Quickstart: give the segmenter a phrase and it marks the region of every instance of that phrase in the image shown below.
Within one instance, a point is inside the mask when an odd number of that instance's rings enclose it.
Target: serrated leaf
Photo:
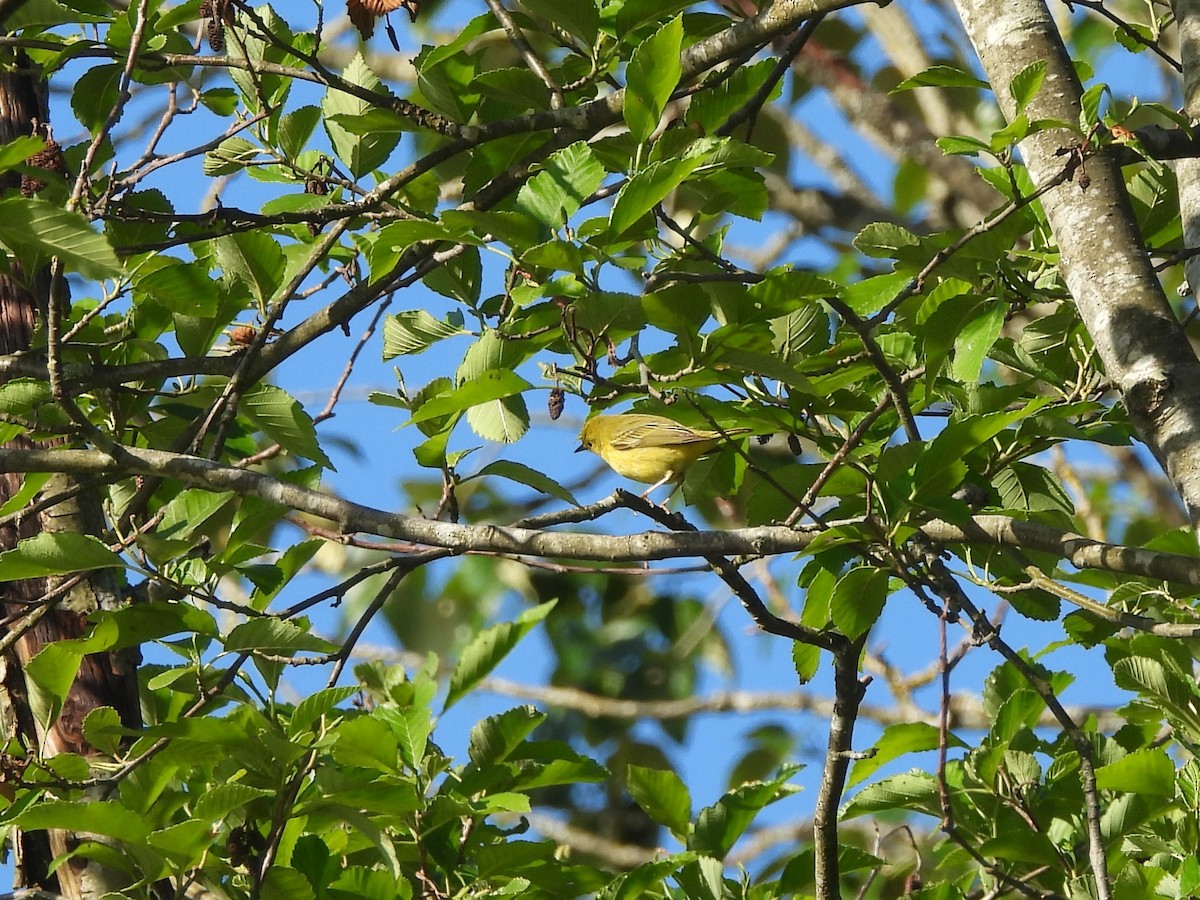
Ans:
[[[1016,113],[1020,114],[1044,84],[1047,72],[1047,62],[1043,60],[1038,60],[1026,67],[1013,78],[1009,85],[1009,91],[1016,104]]]
[[[893,812],[899,808],[939,816],[939,790],[937,780],[932,773],[912,771],[888,778],[876,784],[869,785],[855,795],[846,806],[841,818],[847,820],[866,813]]]
[[[579,505],[571,493],[553,480],[529,467],[517,462],[506,460],[499,460],[486,465],[474,474],[461,480],[465,481],[490,476],[503,477],[562,500],[575,506]]]
[[[1161,748],[1144,748],[1133,751],[1121,759],[1096,769],[1096,786],[1101,789],[1169,797],[1175,795],[1175,766],[1166,750]]]
[[[125,567],[122,559],[97,539],[86,535],[67,532],[44,532],[19,542],[13,549],[0,553],[0,582],[68,574],[103,568]]]
[[[646,141],[657,127],[663,110],[682,74],[680,55],[683,33],[683,18],[677,15],[634,49],[626,69],[627,83],[623,115],[633,137],[640,143]]]
[[[901,226],[892,223],[876,222],[866,226],[854,237],[853,244],[862,254],[876,258],[895,258],[901,248],[918,246],[920,242],[917,236]]]
[[[419,405],[410,420],[414,424],[420,423],[463,412],[477,405],[519,394],[533,387],[528,381],[510,370],[492,370],[483,372],[480,376],[467,381]]]
[[[303,150],[321,118],[321,110],[315,106],[308,105],[300,107],[288,113],[281,118],[278,129],[278,140],[280,148],[287,159],[296,159]]]
[[[585,142],[578,142],[553,153],[541,164],[536,174],[525,183],[518,193],[516,203],[517,207],[551,229],[559,228],[578,211],[583,201],[599,188],[604,179],[605,171],[594,151]]]
[[[244,138],[233,136],[224,140],[216,147],[205,154],[202,170],[203,174],[209,177],[215,177],[236,173],[255,161],[263,151],[257,146]]]
[[[940,737],[938,728],[928,723],[913,722],[888,725],[874,745],[875,755],[856,760],[846,787],[852,787],[863,782],[885,765],[905,754],[935,749],[939,746]],[[964,743],[953,734],[947,734],[947,746],[964,747]]]
[[[213,241],[216,260],[228,280],[245,284],[259,304],[263,305],[270,301],[283,278],[285,259],[282,249],[267,233],[255,231],[220,236]]]
[[[396,737],[401,757],[410,769],[419,770],[421,762],[425,756],[428,740],[433,728],[432,712],[426,704],[407,708],[394,712],[387,709],[384,717],[391,727]]]
[[[318,443],[315,425],[298,401],[276,386],[265,383],[260,383],[242,397],[241,409],[247,417],[270,438],[292,454],[312,461],[324,468],[333,469],[331,462]]]
[[[529,705],[513,708],[498,715],[489,717],[476,725],[471,731],[468,750],[471,760],[478,766],[504,761],[541,722],[545,720],[546,714]]]
[[[935,143],[946,155],[976,155],[980,153],[990,153],[991,149],[988,143],[970,136],[953,135],[937,138]]]
[[[518,394],[497,400],[490,401],[473,406],[467,410],[466,417],[468,424],[474,433],[487,440],[502,443],[514,443],[528,431],[530,419],[524,398]]]
[[[270,791],[237,783],[210,785],[197,799],[191,814],[197,819],[216,821],[260,798],[272,796]]]
[[[630,764],[628,768],[627,786],[632,798],[652,820],[666,827],[680,840],[686,839],[689,828],[692,801],[687,786],[675,772],[669,770],[653,769]]]
[[[261,616],[240,624],[231,630],[224,643],[225,649],[230,652],[255,651],[276,655],[281,655],[304,651],[330,653],[337,650],[338,646],[290,622],[283,621],[272,616]]]
[[[979,379],[985,358],[998,338],[1005,320],[1007,305],[1000,302],[986,305],[979,314],[963,323],[954,341],[954,358],[948,368],[950,376],[963,383],[972,384]]]
[[[700,811],[688,840],[688,848],[721,859],[726,855],[764,807],[793,793],[795,789],[787,787],[785,783],[799,767],[788,767],[777,777],[769,781],[745,784],[726,794],[716,803]]]
[[[526,634],[545,618],[556,605],[556,601],[550,601],[525,611],[512,622],[499,623],[477,634],[464,649],[450,679],[447,696],[443,708],[443,713],[470,691],[498,665]]]
[[[304,698],[294,709],[288,722],[287,730],[289,737],[294,737],[308,730],[314,723],[334,709],[337,705],[355,694],[359,689],[355,686],[339,686],[323,689]]]
[[[919,499],[924,496],[944,496],[956,489],[968,470],[964,459],[968,454],[1012,425],[1032,415],[1049,403],[1049,398],[1036,398],[1019,409],[969,417],[948,425],[930,443],[914,467],[913,499]]]
[[[903,81],[892,89],[891,93],[895,93],[910,90],[914,88],[927,86],[969,88],[974,89],[987,89],[989,84],[973,75],[955,67],[947,65],[935,65]]]
[[[321,103],[325,127],[338,158],[346,164],[355,178],[360,178],[382,165],[392,153],[400,138],[400,133],[375,130],[368,134],[358,135],[337,123],[337,117],[355,117],[369,114],[376,106],[367,100],[350,95],[331,87],[327,91]],[[361,54],[357,52],[341,75],[346,81],[375,92],[386,93],[381,81],[371,70]]]
[[[385,361],[401,355],[419,354],[433,344],[446,338],[468,333],[460,324],[438,320],[424,310],[411,310],[385,317],[383,332],[383,357]]]
[[[43,727],[48,728],[57,718],[78,672],[83,653],[74,642],[63,641],[44,646],[24,667],[24,675],[29,688],[29,698],[31,710]]]
[[[176,495],[162,507],[161,517],[154,536],[165,539],[189,540],[215,515],[225,508],[230,501],[239,495],[232,492],[216,492],[204,489],[185,489]]]
[[[703,159],[699,156],[685,156],[653,163],[629,178],[619,191],[611,211],[609,223],[613,236],[619,236],[635,224],[702,165]]]
[[[118,754],[121,742],[127,730],[122,724],[119,715],[115,709],[109,706],[93,708],[85,717],[83,724],[83,736],[89,745],[102,753],[114,756]]]
[[[34,197],[28,198],[17,196],[0,200],[0,243],[19,254],[23,251],[34,251],[43,262],[57,256],[70,270],[90,278],[101,279],[116,276],[121,272],[121,266],[106,237],[93,230],[85,218],[78,213],[68,211],[54,204]]]
[[[521,5],[535,14],[542,16],[579,40],[584,51],[591,51],[599,33],[600,17],[595,0],[521,0]]]
[[[878,618],[882,611],[887,598],[888,576],[885,571],[866,566],[859,566],[851,570],[839,579],[834,588],[830,603],[830,612],[833,623],[845,636],[853,640],[866,633]]]
[[[88,832],[109,836],[134,844],[143,843],[150,832],[142,815],[126,808],[116,801],[83,802],[59,800],[46,800],[28,809],[16,817],[15,823],[25,830],[64,829],[73,833]]]

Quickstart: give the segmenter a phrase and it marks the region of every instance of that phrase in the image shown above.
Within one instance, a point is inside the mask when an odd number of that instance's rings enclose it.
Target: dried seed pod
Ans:
[[[207,29],[207,38],[210,48],[215,52],[222,52],[225,47],[225,27],[234,25],[236,21],[236,9],[231,0],[204,0],[200,8],[200,18],[208,18]]]
[[[415,22],[420,10],[421,0],[347,0],[347,14],[364,40],[372,36],[376,20],[398,9],[403,9],[409,13],[411,21]]]
[[[556,420],[560,418],[564,409],[565,403],[565,397],[562,389],[556,386],[550,392],[548,400],[548,410],[551,420]]]
[[[27,158],[26,162],[29,166],[57,174],[65,178],[68,172],[64,155],[61,146],[50,136],[46,141],[44,149]],[[47,181],[24,173],[21,177],[20,191],[24,197],[30,197],[44,189],[47,185]]]
[[[223,52],[225,45],[224,25],[217,19],[213,18],[208,21],[207,26],[207,40],[210,47],[213,51],[218,53]]]
[[[794,434],[789,434],[787,440],[788,448],[794,456],[800,456],[802,452],[802,448],[800,438]]]

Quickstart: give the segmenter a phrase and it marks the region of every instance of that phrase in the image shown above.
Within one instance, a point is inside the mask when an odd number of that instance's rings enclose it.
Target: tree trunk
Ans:
[[[0,699],[0,720],[6,741],[16,737],[30,757],[70,752],[86,756],[95,755],[83,737],[82,724],[87,713],[103,705],[115,708],[126,726],[139,726],[135,659],[114,654],[96,654],[85,658],[59,717],[48,725],[38,722],[31,707],[23,668],[49,642],[79,637],[86,631],[88,615],[99,609],[114,608],[120,600],[113,580],[106,575],[92,575],[61,593],[47,610],[42,598],[59,586],[46,578],[0,584],[7,633],[20,633],[0,665],[3,693]],[[63,831],[19,833],[15,839],[16,884],[20,887],[39,887],[71,897],[95,897],[124,885],[125,878],[85,859],[72,859],[51,873],[51,861],[92,836]],[[44,81],[26,56],[9,54],[0,60],[0,144],[31,134],[45,136],[49,118]],[[55,477],[46,484],[42,495],[70,497],[39,514],[30,514],[0,527],[0,549],[8,550],[21,540],[43,531],[101,534],[102,520],[94,493],[74,479]],[[48,271],[27,273],[10,260],[10,274],[0,274],[0,353],[9,354],[30,348],[41,310],[46,309],[50,292]],[[17,473],[0,473],[0,504],[8,500],[22,487],[23,477]],[[0,193],[20,187],[18,177],[0,179]],[[28,439],[18,439],[14,446],[34,446]]]

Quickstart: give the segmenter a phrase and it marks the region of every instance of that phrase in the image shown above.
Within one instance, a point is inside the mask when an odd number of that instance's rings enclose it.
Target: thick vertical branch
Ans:
[[[1083,163],[1088,179],[1075,178],[1048,191],[1041,199],[1061,253],[1060,269],[1111,381],[1120,391],[1133,424],[1163,466],[1187,508],[1194,529],[1200,526],[1200,365],[1154,273],[1136,224],[1118,165],[1104,152]],[[1016,75],[1036,63],[1045,63],[1045,81],[1023,111],[1030,122],[1049,119],[1075,124],[1080,118],[1082,89],[1056,27],[1042,0],[955,0],[1003,112],[1011,121],[1017,111],[1009,86]],[[1038,131],[1021,142],[1020,149],[1035,185],[1044,185],[1062,174],[1066,159],[1059,150],[1082,150],[1081,134],[1064,127]]]
[[[58,719],[45,728],[31,708],[23,674],[25,666],[46,644],[83,635],[89,614],[100,608],[113,608],[119,600],[113,581],[105,575],[82,580],[61,591],[44,578],[5,583],[1,595],[10,628],[22,628],[22,619],[37,618],[14,643],[4,671],[5,740],[17,733],[30,752],[50,756],[64,752],[91,754],[81,727],[88,712],[102,706],[114,706],[127,726],[140,724],[134,660],[104,653],[85,657]],[[55,831],[19,835],[16,883],[53,889],[70,897],[92,897],[121,886],[124,879],[113,880],[111,872],[85,860],[71,860],[50,873],[51,859],[71,850],[84,835]],[[24,54],[11,54],[0,60],[0,143],[45,132],[49,117],[44,82]],[[26,272],[10,259],[11,273],[0,276],[0,354],[29,349],[37,321],[49,302],[48,271]],[[22,539],[42,531],[101,534],[102,521],[93,497],[67,476],[56,476],[45,486],[48,493],[71,497],[40,515],[31,515],[0,530],[0,549],[9,549]],[[0,502],[10,499],[23,485],[20,473],[0,472]],[[0,192],[17,189],[19,178],[0,180]],[[40,617],[28,617],[29,612],[48,602],[54,605]],[[33,447],[28,440],[10,446]]]
[[[815,894],[818,900],[835,900],[841,896],[837,823],[838,809],[844,789],[850,763],[853,757],[852,743],[854,727],[867,684],[859,678],[858,665],[865,637],[841,646],[834,654],[834,672],[835,698],[823,771],[814,814]]]
[[[1177,22],[1184,87],[1184,111],[1194,121],[1200,119],[1200,0],[1173,0],[1172,6]],[[1193,158],[1183,158],[1175,164],[1185,245],[1188,249],[1200,247],[1200,160]],[[1200,257],[1192,256],[1185,265],[1188,281],[1194,297],[1200,289]]]

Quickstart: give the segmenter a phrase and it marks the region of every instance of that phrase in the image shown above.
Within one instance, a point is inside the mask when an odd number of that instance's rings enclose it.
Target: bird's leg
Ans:
[[[663,477],[640,495],[641,499],[649,500],[649,495],[655,490],[674,479],[676,475],[674,471],[668,471]],[[679,487],[682,482],[678,482],[673,486],[671,491],[660,505],[665,511],[667,502]]]

